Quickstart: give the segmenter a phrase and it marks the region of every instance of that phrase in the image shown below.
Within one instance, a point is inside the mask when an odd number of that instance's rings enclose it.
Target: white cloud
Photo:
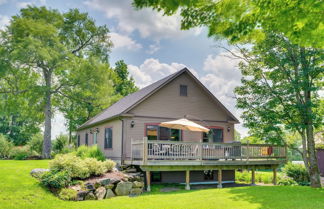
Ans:
[[[141,88],[146,86],[158,80],[186,67],[185,65],[178,63],[172,63],[170,64],[162,63],[157,59],[149,58],[151,59],[146,59],[140,66],[128,65],[128,68],[135,81],[137,86]],[[193,74],[197,75],[196,71],[192,69],[190,69]]]
[[[27,7],[28,5],[32,5],[30,6],[34,5],[34,2],[17,2],[16,5],[16,7],[20,9],[23,8]]]
[[[113,19],[117,20],[117,27],[118,31],[125,33],[131,33],[137,30],[143,39],[149,37],[153,40],[159,40],[163,38],[181,38],[184,34],[197,35],[201,33],[201,29],[193,29],[193,32],[183,31],[180,30],[180,15],[178,14],[170,16],[163,16],[162,12],[153,11],[153,10],[149,8],[145,8],[140,10],[136,10],[132,5],[132,0],[88,0],[83,3],[89,7],[96,10],[104,12],[107,18]]]
[[[153,44],[150,44],[148,50],[146,50],[146,53],[150,54],[154,54],[156,52],[160,49],[160,44],[161,43],[157,42]]]
[[[142,45],[136,42],[136,41],[125,35],[117,34],[119,33],[112,32],[111,34],[110,32],[111,41],[113,42],[114,46],[115,49],[120,48],[125,48],[129,50],[136,50],[142,48]]]
[[[0,29],[3,30],[7,24],[8,25],[10,22],[10,18],[7,16],[0,15]]]

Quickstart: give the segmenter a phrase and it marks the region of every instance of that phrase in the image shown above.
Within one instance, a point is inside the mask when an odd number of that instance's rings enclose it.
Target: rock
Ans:
[[[96,198],[96,197],[93,192],[89,192],[85,197],[85,200],[95,200]]]
[[[129,168],[123,172],[130,173],[136,173],[137,171],[137,169],[135,168]]]
[[[132,187],[132,183],[130,182],[119,182],[117,185],[117,186],[115,190],[116,195],[118,196],[122,196],[129,195],[130,191]]]
[[[115,197],[116,196],[114,192],[110,189],[107,189],[106,195],[105,198],[107,199],[113,197]]]
[[[100,184],[103,186],[105,186],[109,184],[110,183],[110,179],[108,178],[100,180]]]
[[[112,189],[116,186],[113,184],[109,184],[104,187],[107,189]]]
[[[101,185],[101,183],[97,182],[95,182],[94,187],[96,189],[100,187]]]
[[[143,190],[142,188],[132,188],[130,191],[129,195],[132,196],[137,196],[141,194],[142,194]]]
[[[86,183],[85,185],[86,189],[91,190],[95,190],[95,188],[93,184],[91,183]]]
[[[79,201],[80,201],[84,200],[86,196],[88,193],[88,191],[79,191],[77,194],[76,200]]]
[[[95,194],[98,200],[100,200],[104,199],[106,193],[106,189],[103,187],[98,187],[100,188],[96,189]]]
[[[110,183],[112,184],[116,184],[120,182],[120,180],[115,178],[111,178],[113,179],[110,179]]]
[[[135,188],[143,188],[144,187],[144,183],[143,182],[135,181],[134,180],[132,187]]]
[[[40,178],[42,174],[49,171],[49,169],[35,168],[37,169],[33,169],[30,173],[31,176],[35,178]]]

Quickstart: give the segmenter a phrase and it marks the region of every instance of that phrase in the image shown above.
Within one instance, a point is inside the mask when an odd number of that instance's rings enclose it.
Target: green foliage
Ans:
[[[104,164],[104,168],[105,166],[106,171],[111,171],[116,167],[116,163],[114,161],[110,160],[107,160],[103,162]]]
[[[86,158],[82,161],[84,161],[85,165],[88,169],[90,174],[90,176],[96,176],[104,174],[107,170],[105,166],[105,163],[101,162],[94,158]]]
[[[272,172],[265,172],[257,171],[255,174],[255,180],[258,184],[259,183],[269,184],[273,182],[273,176]],[[251,172],[245,171],[241,172],[236,172],[235,175],[235,180],[239,182],[250,183],[251,183]],[[281,180],[281,175],[278,175],[277,178],[277,180]]]
[[[76,200],[77,196],[77,191],[74,190],[69,188],[65,188],[61,189],[58,195],[60,199],[67,200]]]
[[[124,61],[122,60],[115,62],[116,67],[115,65],[114,71],[116,75],[115,81],[114,82],[114,86],[116,94],[118,94],[124,97],[125,96],[138,90],[138,88],[136,87],[134,79],[129,74],[128,68]]]
[[[49,164],[50,170],[51,170],[55,172],[63,171],[68,172],[72,179],[73,178],[77,178],[84,179],[90,176],[90,172],[87,166],[84,161],[80,158],[72,154],[59,154],[55,156],[55,157]]]
[[[291,178],[295,181],[300,185],[309,185],[310,179],[309,175],[304,165],[298,164],[287,163],[284,167],[283,169],[282,169],[286,176]]]
[[[245,143],[256,144],[264,144],[264,141],[263,141],[259,138],[255,136],[247,136],[245,137],[240,140],[241,142],[247,144]]]
[[[10,157],[10,154],[13,147],[13,143],[9,141],[8,141],[4,135],[0,134],[0,159],[6,159]]]
[[[264,39],[266,33],[269,31],[284,35],[294,42],[303,46],[312,46],[320,48],[324,48],[324,40],[323,13],[324,5],[323,1],[310,0],[306,1],[291,0],[274,0],[270,1],[264,0],[257,1],[247,0],[243,1],[239,0],[225,0],[219,1],[207,0],[203,1],[197,0],[180,1],[168,0],[133,0],[134,4],[137,8],[150,7],[159,10],[163,10],[166,15],[174,15],[179,9],[182,17],[181,24],[182,29],[189,29],[201,26],[206,26],[209,30],[209,36],[217,38],[225,38],[232,43],[254,43]]]
[[[317,144],[315,145],[316,149],[324,149],[324,144]]]
[[[70,145],[69,143],[69,139],[67,135],[62,135],[62,134],[58,136],[57,136],[55,140],[52,141],[52,149],[55,154],[63,154],[68,153],[73,151],[73,145]]]
[[[77,156],[83,158],[81,159],[90,158],[95,158],[100,161],[105,161],[106,159],[105,155],[104,154],[97,145],[94,145],[90,147],[88,146],[82,145],[77,149],[76,154]]]
[[[17,146],[12,148],[10,154],[10,158],[17,160],[25,160],[29,157],[36,153],[34,153],[30,151],[30,147],[27,145],[23,146]]]
[[[183,185],[176,186],[180,191],[162,192],[161,189],[166,187],[166,185],[158,184],[151,184],[151,193],[135,198],[122,197],[99,201],[80,201],[76,202],[68,201],[63,201],[58,198],[54,197],[52,193],[43,188],[38,184],[36,179],[30,177],[29,172],[35,168],[47,168],[49,160],[28,161],[20,162],[8,160],[0,160],[1,209],[55,209],[61,208],[72,209],[97,209],[102,208],[117,209],[124,208],[141,209],[145,208],[156,209],[166,208],[205,209],[212,208],[231,209],[235,208],[244,209],[307,209],[324,208],[323,189],[315,189],[307,187],[297,186],[290,187],[278,186],[230,187],[223,189],[216,189],[216,188],[186,191]],[[32,203],[30,198],[16,198],[19,197],[32,197]]]
[[[287,186],[295,186],[299,184],[296,182],[296,181],[289,177],[286,176],[282,178],[278,181],[278,185]]]
[[[41,134],[35,134],[27,144],[29,147],[31,152],[34,152],[38,154],[39,155],[43,154],[42,153],[43,143],[43,135]]]
[[[44,173],[41,177],[41,183],[46,186],[50,188],[53,188],[58,189],[63,188],[67,186],[71,183],[71,178],[69,172],[65,171],[51,171]]]

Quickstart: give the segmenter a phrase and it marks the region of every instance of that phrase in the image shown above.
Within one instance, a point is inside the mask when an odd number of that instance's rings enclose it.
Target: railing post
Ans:
[[[249,141],[247,141],[247,156],[246,161],[249,161],[249,151],[250,153],[249,148]]]
[[[148,141],[147,137],[143,137],[143,164],[145,165],[147,162],[148,148]]]
[[[201,142],[199,148],[200,157],[199,158],[201,162],[203,159],[203,153],[202,149],[203,151],[202,146],[203,146]]]

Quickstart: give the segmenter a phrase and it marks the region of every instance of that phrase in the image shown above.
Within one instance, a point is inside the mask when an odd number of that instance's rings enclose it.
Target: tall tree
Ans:
[[[226,38],[232,43],[254,43],[264,39],[266,31],[271,31],[283,34],[293,42],[303,46],[312,46],[320,48],[324,48],[324,1],[312,0],[303,1],[299,0],[229,0],[187,0],[183,1],[169,0],[133,0],[134,4],[137,8],[150,7],[158,10],[162,10],[168,15],[174,15],[179,9],[182,17],[182,29],[187,29],[199,26],[206,26],[209,30],[209,36]]]
[[[43,113],[45,118],[44,129],[43,158],[50,158],[51,148],[51,121],[53,113],[53,106],[55,107],[55,101],[62,97],[64,89],[72,89],[82,83],[87,81],[77,75],[84,73],[87,66],[91,65],[96,66],[97,64],[104,63],[108,64],[108,53],[111,47],[111,43],[107,37],[108,30],[106,26],[96,26],[94,20],[89,17],[87,13],[81,13],[76,9],[63,13],[43,7],[30,7],[22,9],[18,15],[12,17],[10,24],[1,36],[2,48],[9,56],[9,62],[14,63],[14,66],[22,71],[38,75],[38,79],[34,84],[38,91],[33,93],[38,95],[42,100]],[[97,70],[94,66],[91,70]],[[91,78],[91,73],[87,75]]]
[[[256,45],[250,50],[245,50],[241,49],[242,58],[245,62],[240,63],[240,68],[243,76],[242,80],[242,86],[236,88],[238,107],[244,110],[242,117],[246,126],[251,130],[252,134],[262,139],[273,143],[284,144],[284,130],[299,133],[302,139],[303,151],[303,159],[311,177],[311,187],[321,187],[320,183],[314,139],[314,128],[323,127],[323,115],[321,112],[320,103],[319,90],[323,89],[323,76],[324,50],[301,47],[298,45],[292,44],[285,36],[269,33],[262,42]]]
[[[116,94],[120,94],[121,96],[125,96],[138,90],[138,88],[136,87],[134,79],[129,74],[128,68],[124,61],[122,60],[115,62],[115,66],[114,71],[116,75],[114,86],[116,93]]]

